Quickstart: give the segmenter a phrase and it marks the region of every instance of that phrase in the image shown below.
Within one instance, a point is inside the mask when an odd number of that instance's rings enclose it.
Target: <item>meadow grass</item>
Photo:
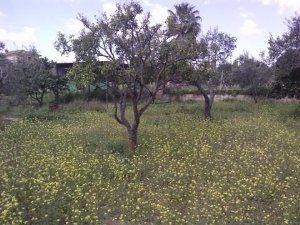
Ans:
[[[48,112],[46,107],[38,110],[28,109],[14,113],[25,117],[11,124],[0,132],[0,224],[162,224],[300,224],[300,196],[300,110],[298,105],[262,102],[258,104],[247,102],[228,101],[216,103],[213,110],[214,120],[208,121],[202,118],[202,106],[198,103],[161,103],[152,105],[142,118],[139,134],[139,145],[135,154],[131,154],[127,147],[127,139],[125,129],[114,121],[111,115],[111,108],[107,111],[93,105],[87,109],[70,105],[57,112]]]

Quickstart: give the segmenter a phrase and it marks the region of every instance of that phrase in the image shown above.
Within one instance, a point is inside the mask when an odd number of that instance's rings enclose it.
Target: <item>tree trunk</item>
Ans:
[[[149,99],[145,102],[139,110],[138,105],[142,93],[141,89],[139,93],[135,90],[132,92],[130,92],[131,102],[132,102],[133,116],[133,120],[131,124],[130,121],[126,119],[126,109],[127,105],[126,103],[127,97],[127,93],[126,91],[122,93],[120,90],[119,94],[120,92],[120,98],[116,100],[116,97],[112,95],[114,103],[114,117],[118,123],[126,127],[127,129],[128,136],[129,142],[129,147],[133,152],[134,153],[136,149],[137,145],[137,141],[138,129],[140,122],[140,117],[154,100],[158,89],[157,89],[154,94],[149,95]]]
[[[204,99],[204,118],[206,119],[210,119],[212,118],[211,111],[212,106],[215,94],[211,91],[210,95],[208,95],[206,91],[202,88],[201,84],[197,84],[197,87],[201,94],[203,95]]]
[[[207,94],[202,94],[204,98],[204,118],[211,118],[211,114],[210,111],[211,109],[210,104],[210,100]]]
[[[43,105],[44,101],[43,103],[44,97],[44,92],[42,92],[40,98],[40,106],[44,106]]]
[[[258,96],[256,88],[255,90],[254,88],[252,96],[256,105],[257,101],[258,103]]]
[[[127,120],[125,115],[126,111],[126,102],[127,92],[123,93],[122,94],[119,100],[119,105],[114,97],[114,105],[115,109],[114,116],[118,123],[119,123],[127,128],[128,137],[129,143],[129,147],[134,153],[137,146],[137,137],[138,129],[140,118],[141,113],[139,113],[137,106],[137,102],[135,98],[133,98],[132,103],[133,110],[134,114],[134,118],[132,124]],[[118,107],[119,109],[119,116],[118,113]]]
[[[91,89],[89,84],[87,87],[87,90],[84,90],[85,100],[89,101],[87,102],[91,101]]]
[[[255,104],[258,102],[257,96],[255,94],[253,97]]]
[[[55,98],[54,102],[55,100],[55,103],[58,103],[59,99],[59,92],[57,91],[54,92]]]
[[[137,129],[132,128],[128,130],[129,138],[129,148],[134,152],[137,146]]]
[[[134,116],[133,122],[131,126],[131,129],[128,131],[129,135],[129,145],[130,149],[134,152],[137,146],[137,138],[138,128],[140,121],[140,114],[138,110],[138,101],[136,100],[136,96],[134,96],[132,100],[132,104]]]
[[[212,102],[209,96],[207,96],[209,95],[203,92],[202,94],[204,98],[205,101],[204,102],[205,106],[204,104],[204,115],[205,119],[210,119],[212,118],[211,114],[211,110]]]

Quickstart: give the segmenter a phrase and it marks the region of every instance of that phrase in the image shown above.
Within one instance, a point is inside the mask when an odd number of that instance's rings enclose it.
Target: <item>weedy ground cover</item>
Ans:
[[[140,131],[139,142],[136,154],[132,155],[127,148],[125,129],[115,122],[110,113],[95,106],[86,109],[69,106],[57,112],[48,112],[46,108],[38,110],[23,110],[21,114],[27,116],[5,127],[0,133],[0,224],[196,224],[299,224],[300,178],[300,120],[299,106],[290,104],[277,104],[262,102],[258,104],[231,101],[227,102],[216,102],[213,121],[202,120],[199,103],[186,103],[154,104],[144,115]]]

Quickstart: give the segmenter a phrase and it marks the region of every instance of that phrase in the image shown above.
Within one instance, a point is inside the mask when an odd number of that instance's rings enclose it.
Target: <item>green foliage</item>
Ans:
[[[291,97],[295,97],[299,98],[300,96],[300,54],[299,50],[287,50],[283,55],[278,58],[276,62],[274,71],[275,71],[276,78],[275,82],[273,86],[273,93],[277,95],[277,96],[284,97],[286,96]]]
[[[63,109],[64,111],[72,113],[75,112],[89,111],[104,112],[106,111],[106,106],[101,102],[97,100],[86,101],[80,100],[76,100],[64,106]]]
[[[3,53],[5,47],[4,43],[0,41],[0,95],[3,91],[3,86],[7,77],[7,76],[11,69],[11,64],[5,57]]]
[[[81,15],[79,18],[85,29],[76,36],[69,36],[67,39],[64,35],[59,34],[56,44],[56,48],[63,54],[70,52],[74,52],[78,64],[69,72],[69,76],[78,84],[84,87],[90,85],[98,75],[99,79],[95,82],[105,81],[108,92],[114,102],[114,117],[118,123],[126,127],[128,134],[129,142],[133,150],[136,148],[138,130],[141,116],[154,101],[155,97],[159,90],[163,88],[172,75],[169,68],[176,62],[184,60],[189,56],[189,49],[183,48],[177,48],[176,34],[169,33],[161,24],[152,25],[150,21],[151,16],[150,13],[144,13],[142,6],[138,2],[132,1],[124,4],[116,4],[116,9],[113,15],[109,16],[102,14],[93,21]],[[134,118],[130,120],[126,117],[127,105],[127,98],[129,98],[133,107],[129,108],[133,111]],[[107,62],[99,68],[97,63],[99,59],[105,60]]]
[[[187,39],[190,41],[194,41],[196,37],[200,32],[201,28],[200,24],[201,18],[199,15],[199,11],[195,9],[195,7],[187,3],[182,3],[174,6],[175,10],[176,11],[169,10],[169,17],[167,18],[168,34],[168,35],[173,36],[178,40],[179,39]]]
[[[48,79],[49,79],[49,88],[50,92],[51,90],[55,97],[55,100],[53,101],[57,102],[59,101],[59,97],[62,92],[67,89],[67,85],[68,81],[67,78],[64,77],[60,75],[52,74],[51,74]]]
[[[108,94],[107,91],[102,89],[98,87],[95,88],[95,89],[85,94],[86,98],[86,99],[93,100],[91,99],[97,100],[101,100],[99,101],[105,102],[106,100],[111,102],[113,99],[112,100],[111,95]]]
[[[99,77],[100,73],[99,63],[93,62],[81,62],[83,63],[78,63],[74,65],[73,66],[68,72],[67,75],[68,79],[75,82],[77,86],[81,89],[83,89],[87,87],[95,82],[98,75]]]
[[[178,95],[178,96],[187,94],[191,94],[200,95],[199,91],[196,87],[190,86],[189,87],[177,88],[166,88],[164,92],[165,94],[174,95]],[[232,96],[241,95],[253,95],[253,91],[254,90],[245,88],[246,89],[236,88],[225,88],[227,89],[215,90],[214,92],[215,94],[220,95],[234,95]],[[273,91],[275,91],[270,87],[257,87],[255,91],[256,91],[256,95],[262,97],[267,97],[274,98],[279,96],[275,95]]]
[[[287,23],[288,31],[284,33],[281,37],[273,38],[275,37],[271,36],[268,42],[269,44],[269,55],[271,60],[276,60],[286,52],[292,50],[299,50],[299,45],[300,41],[299,37],[300,25],[300,17],[299,15],[295,15],[295,16],[287,20]]]
[[[284,33],[281,37],[273,38],[272,36],[269,40],[269,56],[273,63],[273,67],[276,77],[273,90],[273,94],[276,96],[283,97],[287,96],[292,97],[300,97],[300,74],[299,70],[300,66],[300,41],[299,37],[300,25],[300,16],[296,15],[289,20],[287,20],[288,31]]]
[[[269,68],[266,64],[251,57],[250,57],[247,52],[246,54],[239,56],[239,58],[235,60],[232,70],[233,75],[233,79],[236,84],[239,84],[240,87],[246,89],[246,90],[250,95],[254,97],[254,100],[258,95],[259,89],[260,89],[264,90],[267,85],[271,83],[272,79],[271,72]]]
[[[40,56],[35,48],[33,48],[27,51],[20,51],[17,61],[12,63],[11,67],[13,68],[9,70],[6,80],[5,78],[5,88],[8,89],[8,95],[15,95],[20,102],[22,102],[26,100],[28,96],[29,96],[41,106],[44,100],[44,96],[50,87],[52,73],[53,63],[46,58]]]
[[[68,103],[72,102],[76,100],[80,100],[84,99],[84,95],[80,92],[74,92],[76,93],[71,92],[67,92],[67,93],[60,97],[59,100],[60,103]]]
[[[62,118],[41,120],[33,117],[13,123],[0,133],[0,181],[0,224],[12,224],[144,224],[295,224],[299,223],[299,148],[299,117],[292,117],[298,105],[262,103],[256,105],[242,102],[217,102],[215,106],[215,122],[200,120],[197,114],[199,103],[155,104],[146,111],[141,130],[140,142],[135,155],[129,154],[124,141],[124,128],[116,126],[116,122],[107,114],[91,111],[74,112],[62,111],[67,116]]]

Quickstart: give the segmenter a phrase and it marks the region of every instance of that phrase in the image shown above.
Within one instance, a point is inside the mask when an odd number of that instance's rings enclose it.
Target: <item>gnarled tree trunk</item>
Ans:
[[[258,95],[257,90],[255,87],[252,93],[252,96],[255,103],[255,104],[258,103]]]
[[[204,118],[206,119],[210,119],[212,118],[211,111],[215,95],[211,89],[210,94],[206,93],[208,92],[203,89],[205,88],[202,88],[201,84],[197,84],[197,87],[200,93],[204,98]]]
[[[136,149],[137,145],[137,129],[133,128],[132,128],[128,130],[129,140],[129,144],[128,144],[130,149],[134,151]]]
[[[155,97],[156,96],[153,96],[147,100],[145,104],[139,110],[138,105],[138,96],[134,94],[132,97],[131,101],[133,110],[133,120],[131,123],[127,120],[125,115],[126,111],[126,99],[127,93],[123,93],[120,98],[119,100],[119,104],[117,104],[117,100],[113,97],[115,105],[115,111],[114,116],[117,121],[117,122],[126,127],[128,135],[128,143],[129,147],[133,152],[136,150],[137,144],[138,129],[140,122],[140,118],[141,116],[153,101]],[[118,114],[118,110],[119,108],[119,112]]]
[[[205,93],[202,93],[202,94],[204,98],[204,117],[207,118],[211,118],[211,104],[209,96]]]

